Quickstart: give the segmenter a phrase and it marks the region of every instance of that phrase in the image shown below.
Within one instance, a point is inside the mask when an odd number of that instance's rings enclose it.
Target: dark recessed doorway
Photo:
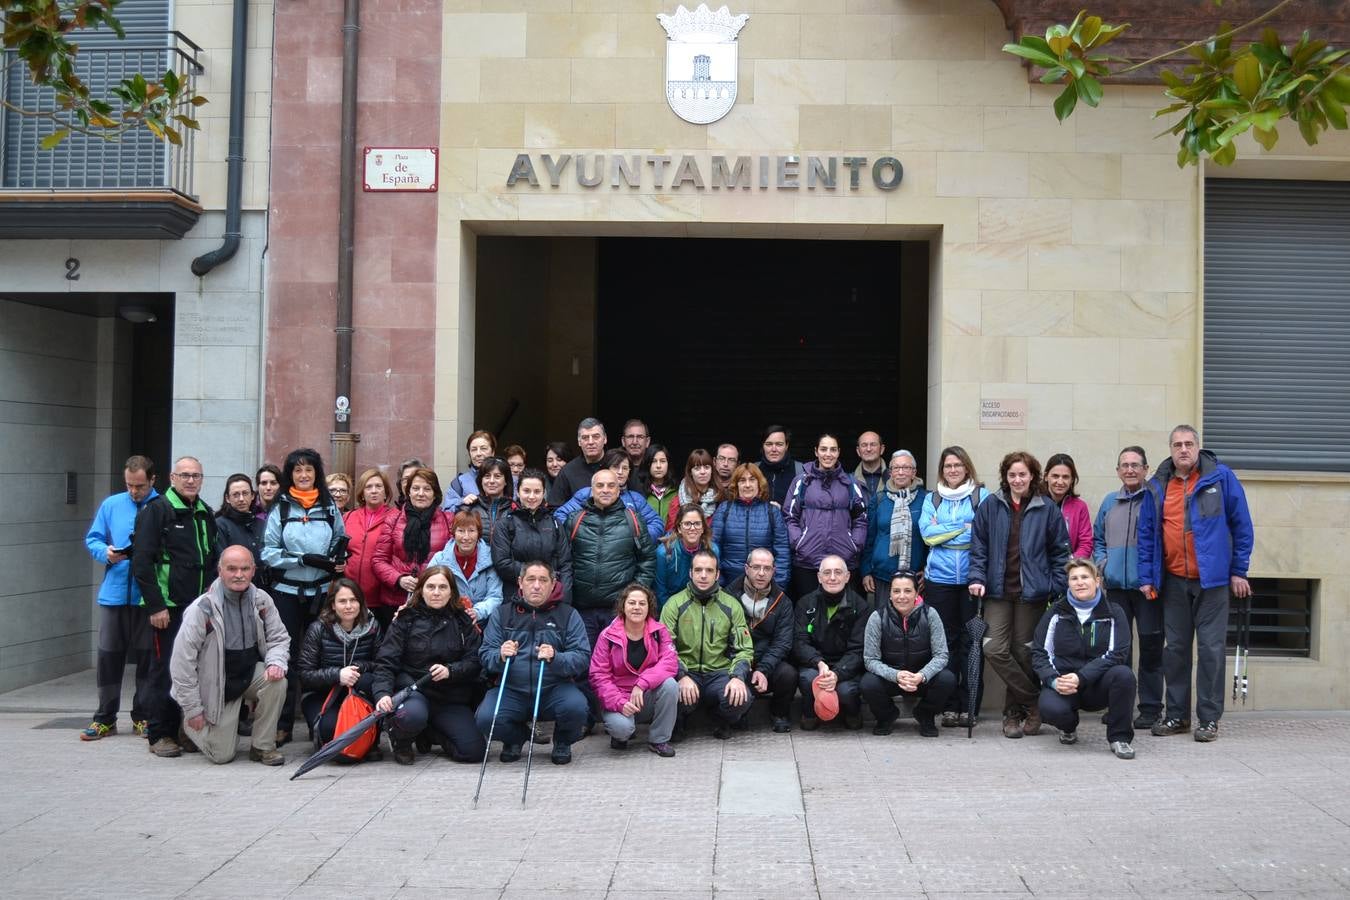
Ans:
[[[757,458],[762,426],[773,421],[793,430],[793,456],[809,460],[813,437],[821,431],[838,432],[847,462],[861,430],[878,430],[890,450],[903,445],[920,455],[926,429],[927,253],[902,253],[902,242],[616,238],[598,241],[596,390],[599,415],[614,430],[632,415],[645,419],[654,437],[682,461],[690,449],[733,441],[747,460]]]

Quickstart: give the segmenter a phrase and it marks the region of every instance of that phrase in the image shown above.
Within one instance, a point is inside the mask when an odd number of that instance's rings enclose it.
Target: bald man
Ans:
[[[249,548],[234,545],[223,552],[218,565],[218,579],[185,609],[171,658],[172,696],[182,709],[185,732],[205,756],[217,765],[230,762],[237,753],[239,713],[244,700],[256,703],[250,760],[277,767],[286,761],[275,745],[276,725],[285,698],[290,639],[270,595],[251,584],[256,566]]]

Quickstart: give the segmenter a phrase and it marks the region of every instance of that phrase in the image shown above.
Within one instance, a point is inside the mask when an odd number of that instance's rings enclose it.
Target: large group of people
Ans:
[[[692,451],[681,471],[638,419],[625,423],[620,448],[608,450],[605,425],[589,417],[578,424],[576,457],[560,442],[547,445],[544,468],[530,468],[526,450],[478,430],[466,441],[467,467],[445,481],[417,457],[392,468],[326,475],[320,453],[297,448],[278,466],[228,476],[218,510],[203,500],[201,462],[180,456],[158,494],[153,461],[136,455],[125,462],[125,490],[103,502],[85,541],[106,572],[99,594],[97,711],[80,738],[93,741],[115,734],[124,665],[137,663],[132,723],[158,758],[198,751],[214,762],[228,762],[246,735],[253,761],[280,766],[300,715],[316,748],[336,737],[352,710],[380,711],[394,762],[408,764],[438,745],[452,761],[478,762],[498,740],[502,763],[517,760],[526,741],[550,742],[553,763],[570,763],[573,745],[599,725],[621,752],[645,725],[647,747],[665,758],[700,719],[719,740],[750,727],[750,709],[763,697],[773,731],[816,730],[829,721],[887,736],[908,708],[923,738],[978,724],[984,683],[975,653],[1006,690],[1000,732],[1009,739],[1038,734],[1050,724],[1065,744],[1076,743],[1080,712],[1103,710],[1110,750],[1133,759],[1135,730],[1214,741],[1223,709],[1223,655],[1229,596],[1247,597],[1252,525],[1237,477],[1184,424],[1171,431],[1167,458],[1150,479],[1145,450],[1126,446],[1115,463],[1121,487],[1103,498],[1095,517],[1077,492],[1078,466],[1065,452],[1041,461],[1024,449],[1005,454],[987,486],[963,447],[943,448],[930,490],[907,449],[889,454],[875,431],[857,437],[857,468],[845,470],[838,435],[822,433],[805,465],[790,458],[791,433],[779,424],[765,428],[759,459],[745,462],[734,444]],[[376,736],[337,757],[351,763],[385,756]],[[970,622],[983,618],[984,638],[973,647]],[[1197,669],[1192,730],[1192,647]]]

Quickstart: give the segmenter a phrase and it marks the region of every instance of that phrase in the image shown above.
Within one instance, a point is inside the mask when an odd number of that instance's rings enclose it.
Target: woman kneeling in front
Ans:
[[[1109,748],[1120,759],[1134,759],[1131,713],[1137,684],[1130,666],[1131,653],[1130,628],[1123,611],[1104,596],[1100,573],[1094,561],[1079,557],[1067,562],[1068,594],[1052,605],[1037,625],[1031,661],[1042,686],[1039,699],[1042,720],[1060,730],[1060,743],[1076,744],[1080,710],[1096,711],[1105,708]]]

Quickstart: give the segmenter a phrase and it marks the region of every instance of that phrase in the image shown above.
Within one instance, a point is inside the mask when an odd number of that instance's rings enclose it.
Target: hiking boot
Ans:
[[[773,717],[772,732],[782,734],[791,732],[791,725],[790,720],[787,716]]]
[[[1194,733],[1194,740],[1198,742],[1211,742],[1217,739],[1218,735],[1218,721],[1202,721]]]
[[[675,749],[671,744],[662,742],[663,743],[649,743],[648,747],[651,752],[657,753],[660,757],[667,758],[675,757],[676,753]]]
[[[1152,736],[1168,736],[1186,733],[1191,730],[1191,722],[1185,719],[1167,718],[1155,722],[1150,729]]]
[[[919,725],[919,733],[921,737],[934,738],[939,736],[938,728],[935,720],[932,715],[925,715],[917,718]]]
[[[184,730],[180,728],[178,740],[181,750],[185,753],[199,753],[200,751],[196,744],[189,738]]]
[[[278,729],[275,735],[275,745],[279,748],[290,742],[291,736],[291,731],[283,730]]]
[[[892,734],[894,729],[895,718],[887,720],[878,720],[875,724],[872,730],[872,735],[883,736]]]
[[[133,720],[133,732],[137,737],[147,738],[149,733],[149,726],[147,720]]]
[[[957,727],[961,727],[970,728],[978,725],[978,717],[968,712],[963,712],[958,714],[957,721]]]
[[[1059,735],[1059,742],[1063,745],[1072,745],[1077,743],[1078,737],[1075,731],[1061,731]]]
[[[415,762],[416,754],[412,742],[401,741],[394,744],[393,755],[395,763],[401,765],[411,765]]]
[[[521,760],[521,744],[503,744],[499,757],[500,762],[505,763],[512,763]]]
[[[96,741],[109,736],[115,735],[117,731],[116,723],[109,725],[97,722],[91,722],[91,724],[80,732],[80,740],[85,741]]]
[[[1111,752],[1118,758],[1124,760],[1135,759],[1135,751],[1129,742],[1123,741],[1115,741],[1110,743]]]
[[[1022,724],[1022,733],[1025,735],[1036,735],[1040,733],[1042,725],[1038,706],[1034,705],[1028,708]]]
[[[251,747],[249,753],[249,760],[269,766],[281,766],[285,764],[285,758],[283,754],[276,750],[263,750],[255,747]]]
[[[863,724],[863,718],[861,714],[846,714],[844,718],[844,722],[846,730],[860,730]]]
[[[820,719],[814,716],[803,714],[800,721],[800,726],[803,731],[813,731],[819,728],[820,724]]]
[[[626,751],[628,748],[628,740],[622,740],[612,737],[610,739],[610,749],[618,751]]]
[[[1141,713],[1133,721],[1133,728],[1138,731],[1149,730],[1155,725],[1159,717],[1157,714]]]
[[[951,728],[958,727],[960,723],[960,719],[959,714],[955,711],[944,711],[941,716],[941,726],[945,728]]]
[[[572,760],[571,745],[555,740],[550,753],[550,759],[553,764],[558,765],[568,765]]]
[[[1015,739],[1023,737],[1023,731],[1020,717],[1015,712],[1009,712],[1004,714],[1002,729],[1003,736],[1006,738]]]
[[[726,723],[720,723],[715,725],[712,734],[714,738],[725,741],[731,737],[731,726]]]
[[[149,751],[159,758],[176,758],[182,756],[182,750],[178,743],[172,738],[166,737],[157,740],[149,744]]]

